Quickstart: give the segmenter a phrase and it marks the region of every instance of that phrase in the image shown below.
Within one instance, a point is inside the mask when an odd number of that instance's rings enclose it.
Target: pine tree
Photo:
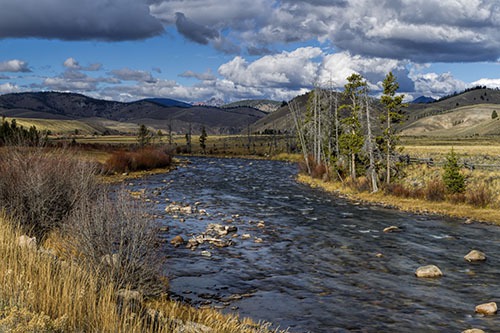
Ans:
[[[452,151],[447,155],[445,164],[444,166],[443,181],[448,191],[449,192],[454,194],[457,193],[463,193],[466,188],[465,179],[464,175],[460,171],[460,167],[458,163],[458,157],[452,148]]]
[[[142,148],[149,144],[151,140],[152,137],[150,132],[147,127],[143,124],[141,124],[138,131],[137,137],[137,141],[140,147]]]
[[[347,112],[346,116],[342,121],[343,131],[339,138],[339,143],[341,151],[348,156],[350,173],[352,179],[356,179],[356,158],[359,154],[363,146],[364,140],[362,133],[362,128],[360,118],[361,117],[360,112],[362,104],[362,97],[365,93],[368,85],[361,75],[357,74],[353,74],[347,78],[348,83],[344,86],[344,90],[343,94],[346,99],[350,100],[350,104],[344,104],[339,108]]]
[[[201,134],[199,138],[200,146],[204,155],[206,152],[206,147],[207,133],[205,127],[206,126],[202,126]]]
[[[395,77],[392,72],[389,72],[383,82],[383,94],[381,98],[381,102],[385,107],[385,114],[382,119],[385,128],[383,130],[383,140],[385,144],[382,148],[385,152],[386,156],[386,183],[390,185],[391,179],[391,158],[399,139],[394,130],[393,123],[401,120],[402,116],[400,113],[401,108],[406,106],[403,102],[404,95],[396,95],[399,85]]]

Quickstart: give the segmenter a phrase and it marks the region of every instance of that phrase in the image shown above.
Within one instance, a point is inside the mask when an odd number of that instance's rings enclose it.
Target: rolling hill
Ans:
[[[139,124],[143,124],[153,129],[167,131],[170,127],[174,133],[185,133],[191,128],[193,133],[199,133],[204,126],[209,134],[234,134],[239,133],[258,120],[264,117],[266,113],[251,107],[220,108],[216,107],[194,106],[188,108],[183,105],[171,106],[166,106],[155,101],[143,100],[127,103],[94,99],[80,94],[52,92],[35,92],[33,93],[25,93],[9,94],[0,96],[0,115],[12,118],[26,118],[51,120],[80,121],[94,128],[97,133],[122,131],[128,133],[131,127],[136,129]]]
[[[452,95],[437,101],[426,103],[411,103],[403,109],[404,121],[398,127],[402,135],[415,136],[437,136],[456,137],[500,135],[500,121],[492,119],[491,115],[495,110],[500,116],[500,90],[481,88],[474,88],[461,93]],[[288,105],[281,107],[276,111],[257,121],[251,127],[253,132],[262,132],[273,129],[282,131],[293,128],[293,122]],[[305,94],[294,98],[303,112],[305,111],[309,94]],[[376,113],[383,109],[379,102],[374,100],[373,105]]]

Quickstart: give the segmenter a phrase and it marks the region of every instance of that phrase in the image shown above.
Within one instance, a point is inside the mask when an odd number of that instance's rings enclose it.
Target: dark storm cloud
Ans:
[[[150,14],[148,5],[144,1],[128,0],[110,0],[106,1],[96,0],[75,1],[59,0],[2,0],[0,14],[0,38],[21,38],[30,37],[69,40],[85,40],[89,39],[115,41],[145,39],[162,33],[164,29],[160,21]]]
[[[175,24],[179,33],[180,33],[187,38],[195,42],[202,44],[208,44],[210,41],[219,37],[219,33],[215,30],[202,25],[195,22],[189,19],[181,12],[178,12],[175,14],[176,18]]]

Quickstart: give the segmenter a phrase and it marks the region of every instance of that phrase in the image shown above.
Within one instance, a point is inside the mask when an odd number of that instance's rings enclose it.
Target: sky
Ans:
[[[129,101],[153,97],[170,98],[188,102],[201,102],[215,97],[230,102],[245,99],[269,99],[287,101],[318,86],[342,90],[348,76],[353,73],[361,74],[368,82],[372,95],[380,95],[384,78],[390,70],[395,74],[407,101],[423,95],[437,98],[479,85],[494,88],[500,88],[500,1],[494,0],[165,0],[0,0],[0,94],[30,91],[59,91],[80,93],[91,97],[121,101]]]

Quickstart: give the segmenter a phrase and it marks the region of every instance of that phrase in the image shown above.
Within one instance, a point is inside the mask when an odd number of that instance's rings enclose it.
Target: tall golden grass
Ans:
[[[47,250],[19,245],[18,240],[21,235],[20,229],[7,222],[5,216],[0,216],[0,332],[7,332],[111,332],[152,332],[196,332],[195,327],[202,327],[209,332],[233,333],[240,332],[244,333],[277,332],[279,330],[270,330],[267,324],[256,324],[250,320],[231,315],[224,315],[212,309],[196,309],[187,305],[165,299],[158,299],[145,303],[141,311],[134,312],[134,308],[120,305],[117,289],[113,283],[104,281],[98,276],[89,272],[75,261],[58,259]]]

